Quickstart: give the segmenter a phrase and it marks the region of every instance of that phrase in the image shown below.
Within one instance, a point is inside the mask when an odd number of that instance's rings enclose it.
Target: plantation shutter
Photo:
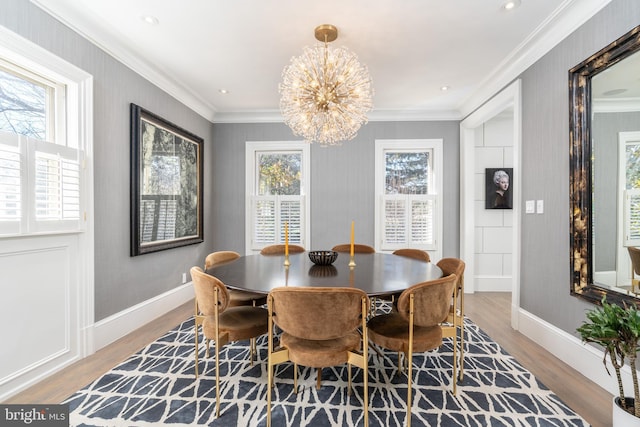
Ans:
[[[383,195],[383,202],[383,249],[397,249],[408,245],[420,247],[426,249],[434,249],[436,244],[434,236],[435,220],[435,195]]]
[[[253,196],[252,201],[252,211],[254,216],[252,222],[254,225],[252,247],[259,248],[267,245],[284,243],[284,237],[285,223],[288,224],[289,239],[289,243],[304,245],[301,232],[303,225],[301,217],[302,208],[304,201],[304,196]]]
[[[80,154],[79,150],[21,135],[0,131],[0,234],[9,234],[80,230],[81,175]]]
[[[640,246],[640,189],[632,189],[628,190],[625,190],[624,197],[624,246]]]
[[[23,160],[20,152],[19,137],[18,135],[0,132],[0,235],[13,234],[19,233],[21,228],[21,221],[23,209],[22,183],[22,166]]]

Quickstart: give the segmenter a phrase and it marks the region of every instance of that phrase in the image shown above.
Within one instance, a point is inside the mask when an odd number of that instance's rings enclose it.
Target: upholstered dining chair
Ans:
[[[363,394],[364,416],[364,425],[368,426],[368,346],[366,320],[368,305],[367,294],[359,288],[336,287],[280,287],[272,290],[268,297],[269,325],[269,350],[267,400],[267,426],[271,426],[271,390],[273,386],[273,366],[288,361],[294,362],[294,392],[297,392],[297,365],[317,368],[348,364],[348,393],[351,394],[351,364],[361,368],[364,382]],[[274,324],[282,330],[279,349],[274,349]]]
[[[407,427],[411,425],[412,374],[413,356],[414,352],[426,352],[440,347],[442,343],[442,329],[441,324],[447,317],[449,310],[454,287],[457,279],[454,273],[446,277],[416,284],[403,291],[398,300],[397,311],[372,317],[367,323],[369,340],[379,346],[394,351],[398,351],[398,371],[402,372],[401,353],[404,353],[408,367],[407,378],[408,389],[407,394]],[[456,375],[455,366],[451,380],[455,384]]]
[[[198,378],[198,362],[199,348],[198,343],[199,327],[202,327],[202,331],[205,338],[206,352],[207,358],[209,354],[210,341],[214,340],[215,348],[216,382],[216,417],[219,417],[220,395],[220,388],[219,383],[220,379],[219,356],[220,348],[229,342],[250,339],[250,358],[252,364],[255,351],[255,338],[266,333],[268,329],[268,311],[262,307],[246,306],[229,307],[229,294],[224,283],[213,276],[207,274],[198,266],[190,268],[190,272],[193,282],[196,299],[198,303],[199,312],[195,317],[195,374]]]
[[[462,380],[464,373],[464,277],[465,263],[461,259],[455,258],[444,258],[437,262],[437,266],[443,271],[443,277],[452,274],[456,274],[457,280],[453,294],[452,301],[447,319],[443,327],[443,337],[447,337],[454,338],[454,345],[453,351],[454,357],[454,366],[458,360],[458,380]],[[459,349],[455,344],[459,342]],[[454,381],[454,395],[456,383]]]
[[[285,244],[273,244],[275,245],[270,245],[263,248],[260,253],[262,255],[285,255]],[[292,244],[288,244],[289,254],[297,253],[301,253],[305,251],[304,247],[298,245]]]
[[[631,269],[631,292],[636,293],[636,289],[640,283],[638,279],[635,278],[635,275],[640,275],[640,249],[636,247],[628,247],[628,251],[631,259],[632,268]]]
[[[232,289],[228,289],[230,299],[229,300],[229,307],[247,305],[260,306],[266,304],[266,295],[261,293]],[[207,270],[212,267],[232,262],[240,258],[240,253],[233,251],[217,251],[209,254],[205,259],[204,269]],[[197,300],[195,310],[198,314]]]
[[[430,262],[430,257],[428,252],[419,249],[409,248],[404,248],[393,251],[393,255],[401,256],[414,259],[425,262]],[[392,303],[391,308],[395,310],[395,302],[401,293],[402,292],[398,292],[384,297],[378,297],[382,300],[391,301]]]
[[[405,248],[399,249],[393,252],[394,255],[402,256],[411,258],[426,262],[430,262],[430,258],[429,253],[423,250],[411,248]]]
[[[375,248],[368,245],[362,244],[354,244],[354,253],[376,253]],[[332,250],[337,252],[346,253],[350,253],[350,244],[340,244],[333,247]]]

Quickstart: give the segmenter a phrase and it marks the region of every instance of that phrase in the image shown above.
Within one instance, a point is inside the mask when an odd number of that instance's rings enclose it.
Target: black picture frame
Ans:
[[[131,173],[130,201],[131,242],[130,255],[135,256],[203,242],[203,139],[132,103],[130,107],[130,126],[131,140],[130,151]]]
[[[512,186],[513,188],[513,168],[485,168],[485,209],[513,209]],[[507,189],[501,189],[496,180],[500,179],[504,180],[505,175],[507,182]]]

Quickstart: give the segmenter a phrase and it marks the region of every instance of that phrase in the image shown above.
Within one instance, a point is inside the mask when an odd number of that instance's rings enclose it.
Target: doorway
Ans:
[[[481,198],[479,193],[483,187],[478,185],[476,156],[477,146],[482,138],[482,131],[486,123],[506,112],[511,114],[512,147],[509,162],[513,166],[512,179],[512,190],[511,233],[509,237],[511,243],[510,276],[509,282],[511,293],[511,326],[517,331],[520,290],[519,278],[520,272],[521,185],[520,181],[521,161],[520,157],[522,140],[521,135],[521,81],[517,80],[492,98],[462,121],[460,127],[461,140],[460,157],[461,182],[460,195],[460,253],[466,264],[465,275],[465,293],[473,293],[481,288],[480,283],[483,261],[478,255],[478,242],[476,222],[479,213],[478,202]]]

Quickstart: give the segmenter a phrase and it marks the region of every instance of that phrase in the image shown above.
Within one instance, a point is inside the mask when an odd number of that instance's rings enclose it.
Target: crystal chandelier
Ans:
[[[332,25],[320,25],[315,30],[315,38],[324,44],[310,48],[305,46],[302,56],[292,58],[290,64],[284,68],[282,82],[279,87],[280,98],[280,109],[286,123],[292,130],[295,135],[302,136],[306,141],[319,143],[323,145],[338,145],[342,142],[353,139],[361,125],[367,122],[366,113],[372,109],[372,96],[371,79],[366,66],[359,63],[356,55],[343,47],[332,49],[328,49],[328,43],[337,39],[337,28]]]

